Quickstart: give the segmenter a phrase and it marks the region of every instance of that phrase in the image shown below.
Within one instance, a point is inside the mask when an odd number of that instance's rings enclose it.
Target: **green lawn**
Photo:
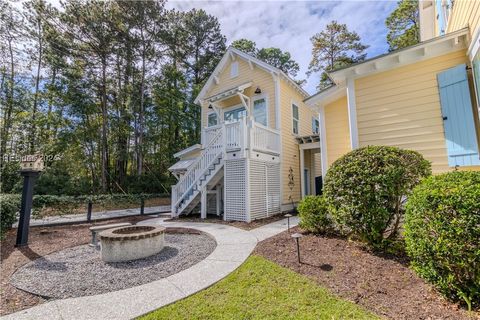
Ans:
[[[144,320],[151,319],[326,319],[330,320],[343,319],[379,319],[377,316],[352,303],[336,297],[309,279],[258,256],[251,256],[241,267],[221,281],[209,288],[187,298],[155,311],[140,318]]]

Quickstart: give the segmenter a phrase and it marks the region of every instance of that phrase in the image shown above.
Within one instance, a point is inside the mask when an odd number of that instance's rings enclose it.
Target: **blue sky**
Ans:
[[[175,8],[179,10],[189,10],[193,8],[203,9],[208,13],[217,17],[229,44],[236,39],[245,38],[255,41],[258,47],[278,47],[291,53],[292,57],[298,62],[301,68],[297,78],[302,79],[307,79],[307,83],[304,87],[309,93],[313,94],[318,83],[319,75],[313,75],[309,78],[305,75],[311,56],[311,47],[310,37],[319,32],[332,20],[347,24],[349,30],[355,30],[361,37],[363,43],[369,45],[367,57],[372,57],[387,52],[385,18],[396,8],[396,1],[211,1],[186,0],[182,1],[169,1],[166,8]]]

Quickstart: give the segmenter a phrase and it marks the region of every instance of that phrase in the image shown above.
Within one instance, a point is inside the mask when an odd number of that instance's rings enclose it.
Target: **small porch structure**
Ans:
[[[296,139],[299,144],[300,165],[301,195],[302,198],[308,195],[313,195],[317,194],[321,191],[317,189],[318,185],[316,182],[317,177],[321,175],[321,161],[319,156],[321,151],[320,146],[320,138],[319,134],[315,134],[311,135],[298,137]]]

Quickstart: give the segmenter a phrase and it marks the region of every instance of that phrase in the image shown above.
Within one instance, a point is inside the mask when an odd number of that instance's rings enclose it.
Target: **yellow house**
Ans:
[[[319,161],[315,161],[314,152],[319,153],[319,127],[318,112],[304,102],[309,95],[282,71],[236,49],[229,48],[197,97],[195,102],[202,106],[201,121],[202,126],[201,143],[175,154],[181,160],[169,169],[180,179],[172,189],[172,216],[186,214],[199,209],[203,218],[209,213],[223,214],[224,219],[246,221],[262,218],[290,209],[301,197],[301,190],[313,190],[315,185],[315,177],[321,173]],[[307,158],[304,151],[300,153],[299,141],[308,142],[309,148]],[[302,162],[306,166],[301,174],[300,169]],[[308,179],[302,186],[303,176]]]
[[[477,100],[479,95],[480,65],[479,41],[480,1],[458,0],[454,2],[442,1],[419,1],[421,42],[416,45],[373,58],[329,74],[335,85],[306,99],[308,105],[317,107],[320,113],[321,133],[322,166],[324,175],[334,160],[352,149],[369,145],[389,145],[418,151],[431,162],[434,174],[457,169],[480,169],[479,149],[480,131]]]
[[[172,216],[199,211],[203,218],[209,213],[220,215],[226,220],[252,221],[291,209],[304,195],[321,193],[321,182],[331,164],[342,155],[356,148],[369,145],[389,145],[418,151],[431,162],[435,173],[458,169],[480,169],[479,145],[480,131],[477,100],[480,95],[480,55],[479,50],[480,1],[455,0],[454,5],[448,1],[420,1],[421,43],[330,73],[334,85],[314,95],[310,96],[282,71],[236,49],[229,48],[200,92],[195,102],[202,107],[201,120],[202,128],[201,143],[176,153],[179,160],[170,170],[178,177],[178,182],[172,189]]]

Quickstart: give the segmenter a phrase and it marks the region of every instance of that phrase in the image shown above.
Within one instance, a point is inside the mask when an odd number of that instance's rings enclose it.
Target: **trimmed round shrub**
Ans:
[[[17,213],[19,212],[20,208],[20,196],[16,195],[6,194],[2,194],[0,197],[0,238],[3,239],[5,235],[5,232],[11,228],[12,224],[16,222]]]
[[[369,146],[354,150],[335,161],[327,173],[324,188],[324,194],[334,220],[343,231],[352,233],[374,247],[380,247],[385,245],[385,239],[391,239],[396,236],[404,210],[404,201],[414,187],[424,178],[431,174],[431,164],[417,152],[388,146]]]
[[[453,172],[430,177],[415,188],[407,203],[405,221],[405,237],[407,253],[410,257],[413,268],[420,276],[432,283],[447,297],[453,300],[463,299],[471,310],[472,304],[480,306],[480,172]]]
[[[327,204],[323,196],[308,196],[301,200],[298,206],[298,209],[300,221],[299,225],[301,228],[314,233],[323,233],[331,229],[332,225],[332,222],[328,214]]]

